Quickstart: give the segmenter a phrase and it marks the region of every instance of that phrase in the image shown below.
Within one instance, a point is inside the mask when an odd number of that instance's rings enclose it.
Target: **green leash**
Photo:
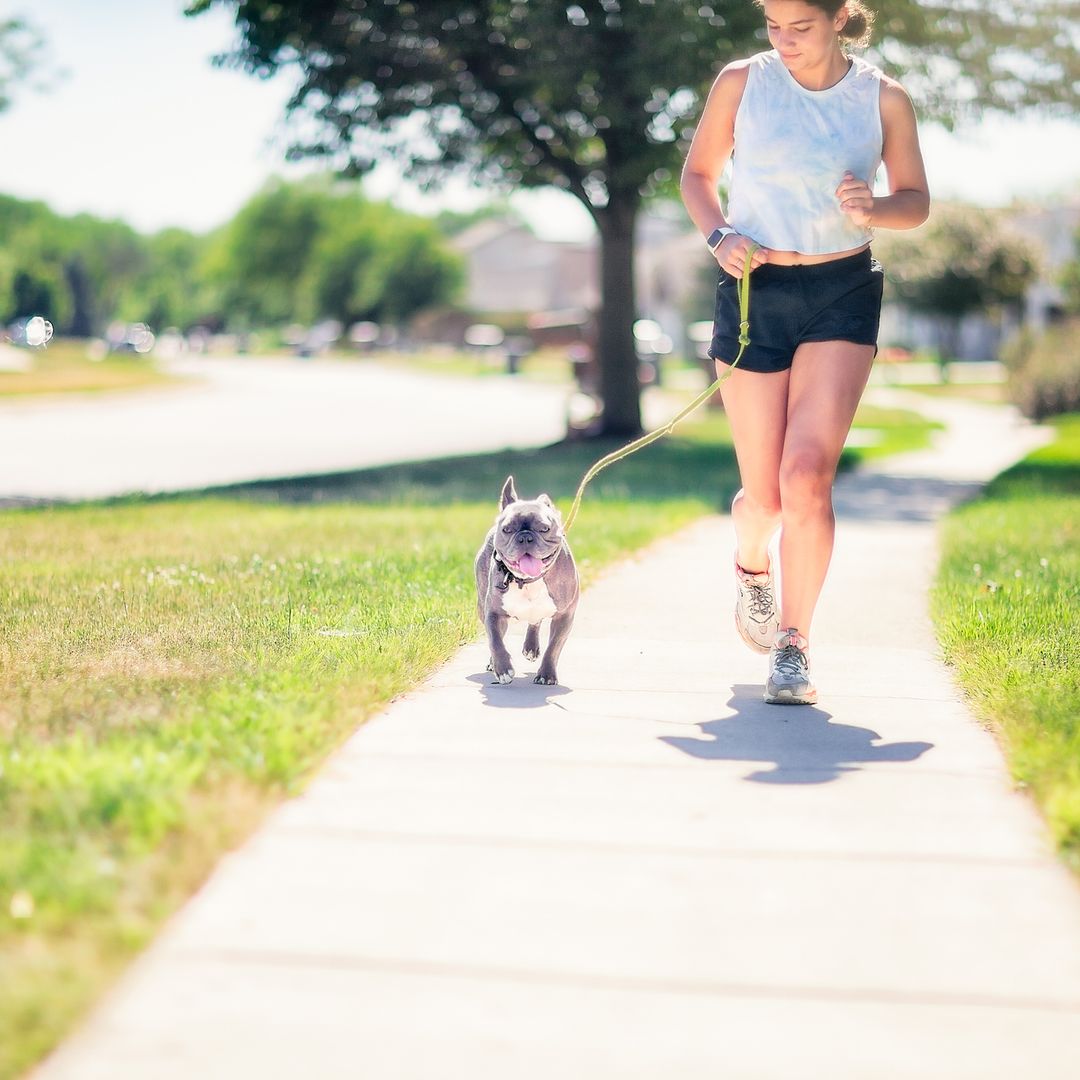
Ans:
[[[749,343],[749,291],[751,258],[759,245],[753,245],[748,249],[745,259],[743,276],[738,283],[738,294],[740,315],[739,348],[736,358],[724,373],[666,424],[600,459],[585,474],[577,490],[573,504],[564,527],[564,534],[569,532],[577,516],[585,487],[601,471],[608,466],[625,458],[671,432],[676,425],[691,414],[709,399],[730,375],[739,362]]]

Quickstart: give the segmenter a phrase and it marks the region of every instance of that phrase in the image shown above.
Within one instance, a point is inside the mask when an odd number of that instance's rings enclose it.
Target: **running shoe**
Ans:
[[[813,704],[817,702],[817,691],[810,677],[808,659],[808,641],[793,627],[778,632],[770,652],[770,668],[763,700],[771,704],[800,705]]]
[[[780,628],[772,575],[769,571],[751,573],[741,569],[736,558],[735,567],[737,598],[735,610],[735,624],[740,637],[754,651],[764,654],[769,653],[773,642]]]

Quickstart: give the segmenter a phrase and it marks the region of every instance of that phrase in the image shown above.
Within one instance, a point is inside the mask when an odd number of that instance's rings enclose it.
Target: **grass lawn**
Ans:
[[[863,434],[870,437],[866,444],[844,449],[841,465],[859,460],[874,459],[924,448],[929,444],[934,432],[943,429],[944,425],[935,421],[930,421],[909,410],[863,405],[859,407],[851,428],[855,435]]]
[[[1005,382],[979,383],[948,382],[950,383],[920,384],[897,384],[898,388],[911,390],[934,397],[959,398],[982,403],[1001,404],[1008,402],[1007,386]]]
[[[261,484],[199,496],[0,512],[0,1026],[0,1078],[13,1078],[48,1050],[209,871],[222,852],[248,834],[271,805],[302,787],[317,764],[373,711],[423,678],[477,633],[471,560],[495,514],[500,484],[512,472],[523,495],[547,490],[566,511],[584,469],[611,446],[588,443],[388,468],[302,482]],[[586,585],[604,565],[709,511],[725,508],[738,483],[723,415],[713,414],[602,473],[588,489],[572,539]]]
[[[0,398],[59,393],[93,393],[165,385],[179,381],[157,369],[151,358],[123,355],[114,355],[101,360],[90,359],[87,342],[75,339],[56,339],[43,349],[19,350],[21,355],[31,362],[27,371],[0,370]]]
[[[406,353],[390,350],[380,350],[369,354],[370,359],[382,365],[399,369],[465,377],[488,377],[506,374],[506,360],[481,351],[470,352],[462,349],[450,350],[430,350]],[[552,383],[571,383],[573,378],[572,366],[564,348],[544,348],[531,353],[519,362],[519,375],[527,379]],[[349,354],[337,354],[337,358],[350,361],[365,360],[365,355]]]
[[[1042,808],[1067,861],[1080,870],[1080,668],[1075,645],[1080,638],[1080,413],[1055,420],[1057,440],[996,478],[980,499],[957,509],[943,525],[943,558],[932,598],[940,641],[968,696],[1002,738],[1014,777],[1030,790]]]

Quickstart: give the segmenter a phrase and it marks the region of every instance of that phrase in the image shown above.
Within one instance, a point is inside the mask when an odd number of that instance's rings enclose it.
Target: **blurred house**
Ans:
[[[1080,196],[1054,206],[1015,207],[1004,212],[1004,218],[1010,229],[1034,242],[1041,252],[1040,273],[1038,278],[1027,291],[1025,309],[1025,322],[1033,330],[1042,330],[1065,313],[1065,299],[1060,281],[1065,265],[1080,256],[1076,241],[1080,233]]]
[[[565,326],[572,322],[584,322],[600,305],[599,238],[580,242],[550,241],[537,238],[524,226],[508,220],[490,219],[474,225],[454,238],[452,244],[466,259],[466,282],[464,304],[472,313],[488,315],[518,313],[535,317],[530,321],[543,326]],[[641,216],[636,239],[637,308],[639,316],[658,322],[680,351],[684,344],[686,300],[708,259],[699,235],[690,228],[682,211]],[[711,317],[711,308],[703,317]]]
[[[664,214],[657,212],[642,215],[639,220],[636,241],[635,276],[639,317],[654,320],[671,340],[674,353],[690,356],[695,349],[686,336],[687,324],[697,321],[711,320],[714,314],[716,271],[715,259],[708,251],[702,237],[689,221],[682,207],[672,204]]]
[[[466,259],[466,279],[465,306],[475,313],[531,313],[573,308],[595,309],[599,303],[598,249],[595,242],[555,242],[538,239],[527,227],[511,221],[489,218],[459,233],[451,243]]]
[[[960,321],[957,358],[967,360],[991,360],[997,358],[1002,346],[1023,324],[1039,332],[1064,313],[1064,295],[1059,283],[1064,265],[1079,255],[1075,239],[1080,228],[1080,198],[1075,197],[1053,205],[1017,205],[997,211],[1001,224],[1033,245],[1037,253],[1038,275],[1026,291],[1023,310],[1005,310],[995,313],[972,313]],[[895,344],[914,349],[935,348],[939,339],[939,323],[932,317],[912,312],[901,305],[887,304],[882,313],[880,340],[883,346]]]
[[[467,272],[466,308],[475,315],[516,313],[531,316],[531,324],[571,331],[599,308],[599,238],[578,242],[547,241],[534,236],[526,226],[508,220],[490,219],[474,225],[454,238],[453,245],[465,256]],[[694,350],[685,333],[689,323],[712,320],[715,263],[680,205],[658,205],[638,218],[635,269],[638,318],[654,320],[671,340],[675,352],[688,355]],[[1058,282],[1063,265],[1076,256],[1074,238],[1080,225],[1080,198],[1050,206],[1019,206],[1000,211],[1002,222],[1034,243],[1040,254],[1040,275],[1028,290],[1024,311],[973,314],[961,321],[958,358],[975,360],[996,358],[1001,344],[1022,322],[1040,329],[1062,313],[1063,297]],[[938,343],[940,327],[934,319],[888,303],[882,313],[881,345],[901,344],[909,348],[932,348]]]

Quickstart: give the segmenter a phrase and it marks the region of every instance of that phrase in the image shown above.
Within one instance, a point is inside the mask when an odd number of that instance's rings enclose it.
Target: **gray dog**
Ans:
[[[512,476],[507,479],[501,493],[500,511],[478,554],[475,565],[479,615],[486,628],[491,656],[489,667],[499,683],[509,684],[515,676],[504,640],[509,618],[516,618],[528,624],[522,654],[531,661],[540,655],[539,626],[543,619],[552,618],[547,648],[534,682],[546,685],[557,685],[556,665],[571,628],[579,597],[579,583],[576,565],[562,530],[561,517],[548,496],[542,493],[534,500],[519,500]]]

